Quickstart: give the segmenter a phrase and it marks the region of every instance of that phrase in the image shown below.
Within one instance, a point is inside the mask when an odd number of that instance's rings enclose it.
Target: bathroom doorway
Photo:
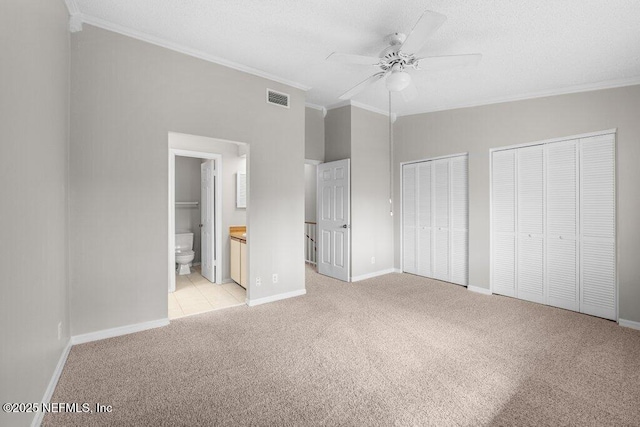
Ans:
[[[243,228],[245,248],[248,238],[247,227],[248,195],[248,145],[206,137],[169,132],[169,272],[168,317],[172,319],[228,307],[246,304],[249,289],[247,283],[237,283],[231,270],[234,265],[233,253],[230,249],[231,230]],[[248,272],[248,257],[242,260],[244,269]]]
[[[170,149],[170,191],[170,203],[174,208],[170,210],[169,246],[173,249],[173,263],[170,262],[170,268],[177,264],[178,275],[189,275],[191,267],[199,266],[200,274],[210,282],[222,284],[222,257],[221,240],[222,217],[221,212],[222,156],[218,154],[177,149]],[[174,292],[176,288],[176,274],[170,274],[169,292]],[[189,257],[183,260],[189,264],[180,264],[182,253],[190,253]]]

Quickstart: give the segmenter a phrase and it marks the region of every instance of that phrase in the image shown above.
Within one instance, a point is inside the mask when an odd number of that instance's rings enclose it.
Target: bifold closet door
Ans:
[[[492,180],[491,184],[492,192],[492,232],[491,276],[493,292],[499,294],[514,297],[516,296],[516,171],[516,149],[492,152]]]
[[[432,173],[432,167],[431,162],[423,162],[403,166],[402,216],[403,220],[403,272],[432,277],[432,255],[431,251],[432,231],[432,203],[431,199]]]
[[[416,274],[423,276],[429,277],[433,276],[431,243],[433,234],[432,229],[432,162],[423,162],[416,164],[417,192],[417,206],[416,219],[417,223],[416,232],[416,246],[417,269]]]
[[[544,147],[542,145],[517,149],[517,224],[518,230],[517,265],[516,269],[517,273],[516,296],[521,299],[539,303],[545,303],[544,279]]]
[[[449,170],[450,162],[449,158],[433,161],[434,195],[434,222],[433,220],[434,230],[432,242],[433,260],[433,277],[440,280],[450,281],[450,233],[449,228],[450,224],[450,172]]]
[[[403,224],[402,228],[403,271],[412,274],[417,274],[417,261],[416,257],[417,243],[416,245],[417,229],[416,213],[417,207],[417,169],[415,164],[403,165],[402,172],[402,220]]]
[[[578,275],[579,267],[577,239],[578,235],[578,186],[579,178],[578,174],[577,153],[578,145],[577,140],[571,140],[547,145],[546,191],[547,195],[546,272],[546,276],[548,288],[548,297],[547,301],[549,305],[579,312],[579,280]]]
[[[403,165],[402,174],[403,189],[402,194],[402,224],[403,271],[409,273],[465,285],[468,280],[468,186],[467,155]]]
[[[450,245],[451,251],[450,260],[450,282],[466,286],[468,283],[468,157],[466,156],[452,158],[450,162],[450,181],[451,185],[450,198],[451,213],[450,230]]]
[[[615,320],[617,319],[615,213],[615,142],[613,134],[580,139],[580,230],[581,284],[580,307],[581,312]]]

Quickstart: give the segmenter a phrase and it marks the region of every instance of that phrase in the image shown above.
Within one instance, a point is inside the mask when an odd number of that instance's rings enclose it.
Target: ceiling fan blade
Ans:
[[[382,78],[388,73],[385,72],[381,72],[373,75],[368,78],[352,88],[338,98],[344,100],[349,99],[363,91],[368,87]]]
[[[447,19],[444,15],[431,11],[427,10],[422,15],[406,39],[401,48],[401,51],[408,53],[416,53],[421,49],[431,35],[436,32]]]
[[[349,64],[366,65],[375,65],[380,62],[380,58],[371,56],[358,55],[333,52],[325,59],[330,61]]]
[[[421,58],[417,59],[418,66],[420,70],[434,71],[459,67],[477,65],[480,61],[483,55],[479,54],[464,54],[462,55],[458,55],[438,56]]]
[[[413,79],[408,86],[403,90],[400,92],[402,97],[405,102],[409,102],[418,97],[418,90],[416,86],[413,82]]]

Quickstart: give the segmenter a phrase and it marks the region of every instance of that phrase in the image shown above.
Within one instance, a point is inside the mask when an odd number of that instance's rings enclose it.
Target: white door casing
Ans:
[[[317,267],[319,273],[344,281],[350,282],[350,159],[336,161],[320,164],[317,169],[317,194],[318,252]]]
[[[214,160],[207,160],[201,164],[201,207],[200,211],[201,215],[200,229],[201,233],[201,270],[202,276],[212,282],[216,282],[216,257],[214,241],[216,231],[214,218],[215,214],[215,185],[216,173]]]

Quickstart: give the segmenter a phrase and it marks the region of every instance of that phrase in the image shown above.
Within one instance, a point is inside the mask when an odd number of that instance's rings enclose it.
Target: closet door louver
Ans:
[[[434,174],[433,172],[434,186],[434,209],[435,217],[434,226],[435,228],[433,248],[433,256],[434,262],[433,267],[433,277],[440,280],[449,281],[449,261],[450,255],[449,251],[450,243],[449,229],[450,213],[450,190],[449,159],[438,160],[433,162]]]
[[[554,306],[579,312],[578,259],[577,236],[578,231],[577,215],[578,187],[577,140],[563,142],[549,144],[547,148],[547,169],[546,173],[547,203],[547,232],[546,237],[547,263],[546,273],[548,288],[548,304]]]
[[[454,283],[466,286],[468,283],[468,160],[467,156],[451,158],[450,164],[451,200],[451,217],[450,228],[451,230],[450,281]]]
[[[541,145],[517,149],[517,221],[518,225],[517,278],[516,293],[517,297],[526,300],[541,303],[545,303],[544,282],[544,146]]]
[[[515,256],[516,252],[516,240],[515,236],[516,220],[516,165],[515,150],[496,151],[492,155],[492,225],[493,231],[492,254],[491,258],[492,262],[491,274],[492,276],[493,292],[508,296],[515,296],[516,262]]]
[[[617,319],[615,228],[615,151],[614,134],[580,139],[580,229],[581,283],[580,308],[581,312],[615,320]]]
[[[402,171],[402,203],[403,271],[409,273],[430,277],[467,286],[468,277],[468,161],[465,155],[404,165]]]
[[[417,220],[417,248],[416,252],[417,260],[417,267],[416,274],[429,277],[432,277],[432,254],[431,250],[432,230],[432,205],[431,201],[432,175],[432,166],[430,162],[416,163],[417,179],[417,191],[418,199],[416,216]]]
[[[415,164],[403,165],[403,176],[402,209],[403,231],[403,271],[408,273],[417,274],[417,269],[416,250],[417,246],[416,241],[416,234],[417,226],[416,215],[417,193],[416,178],[417,172]]]

